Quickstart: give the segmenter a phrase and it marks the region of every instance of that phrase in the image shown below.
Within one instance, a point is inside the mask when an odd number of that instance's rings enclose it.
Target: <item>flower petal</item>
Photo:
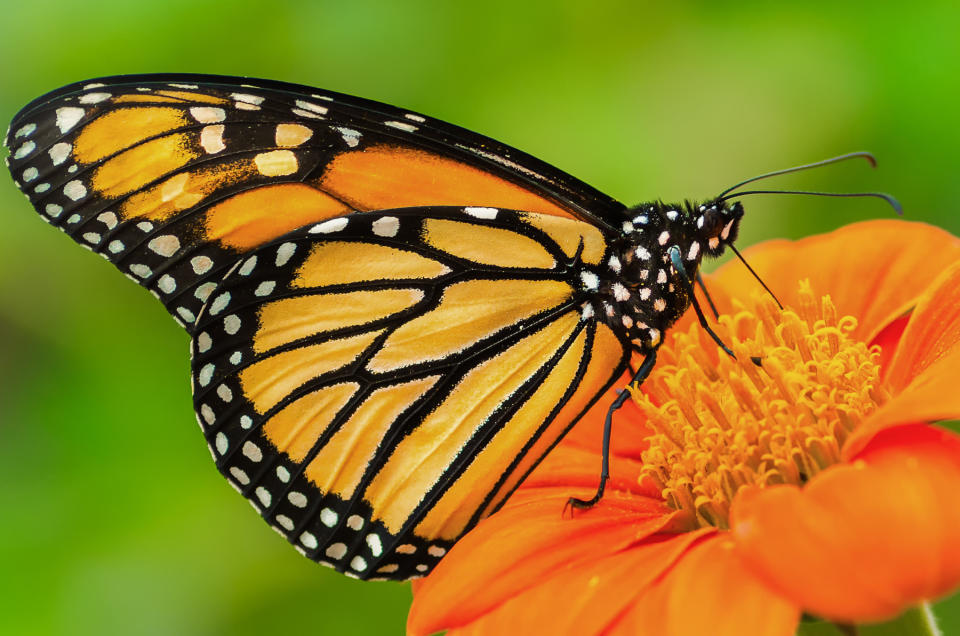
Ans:
[[[413,634],[427,634],[468,624],[519,593],[535,586],[557,570],[596,560],[599,556],[617,553],[669,525],[674,513],[658,500],[613,492],[591,509],[578,511],[571,517],[562,517],[569,496],[590,497],[592,489],[563,490],[527,488],[517,493],[504,508],[481,523],[457,543],[419,587],[408,618],[408,631]]]
[[[935,274],[960,259],[960,240],[935,226],[892,220],[877,220],[848,225],[830,233],[806,238],[798,241],[770,241],[751,248],[743,255],[785,305],[795,305],[798,280],[810,279],[815,294],[830,294],[840,314],[855,316],[860,321],[854,336],[868,342],[887,324],[910,309]],[[726,295],[742,299],[760,287],[742,264],[732,260],[717,271],[710,286],[724,287]]]
[[[895,390],[903,389],[915,378],[937,361],[959,348],[960,342],[960,261],[945,270],[922,294],[901,339],[905,346],[899,347],[886,374],[887,383]]]
[[[614,554],[605,554],[575,566],[562,568],[547,576],[535,586],[520,593],[468,625],[465,630],[453,629],[449,636],[468,634],[571,634],[586,636],[610,632],[609,627],[635,600],[647,587],[680,559],[693,543],[714,530],[701,530],[696,532],[668,535],[665,539],[641,544]]]
[[[690,549],[665,577],[640,596],[632,610],[616,625],[623,633],[665,636],[689,636],[707,634],[714,636],[789,636],[795,633],[800,613],[799,607],[775,592],[761,582],[743,566],[727,533],[720,533],[705,540]]]
[[[882,620],[894,616],[910,605],[939,597],[960,584],[960,436],[925,425],[907,425],[879,432],[852,464],[837,465],[817,475],[803,488],[783,486],[741,491],[734,502],[731,519],[738,554],[757,576],[811,613],[833,620],[853,622]]]
[[[915,422],[933,422],[960,418],[960,393],[957,389],[957,379],[960,375],[960,347],[955,347],[952,351],[933,363],[912,380],[902,392],[893,396],[889,401],[868,417],[856,428],[844,444],[842,455],[845,460],[858,454],[867,443],[879,432],[887,428]]]

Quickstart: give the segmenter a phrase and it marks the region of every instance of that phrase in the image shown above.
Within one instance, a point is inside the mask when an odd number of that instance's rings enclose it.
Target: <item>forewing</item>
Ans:
[[[153,291],[188,331],[216,281],[244,254],[296,228],[353,212],[412,206],[441,205],[500,206],[585,220],[599,227],[613,227],[622,205],[574,178],[530,156],[470,131],[387,105],[297,85],[253,79],[191,75],[148,75],[105,78],[68,86],[36,100],[16,115],[7,137],[10,173],[43,217]]]
[[[589,311],[579,271],[604,261],[608,245],[595,227],[576,220],[489,208],[415,208],[337,217],[294,232],[253,252],[222,280],[198,320],[193,353],[195,408],[220,470],[280,533],[310,557],[358,577],[407,578],[428,572],[458,537],[497,507],[604,389],[625,369],[627,345]]]

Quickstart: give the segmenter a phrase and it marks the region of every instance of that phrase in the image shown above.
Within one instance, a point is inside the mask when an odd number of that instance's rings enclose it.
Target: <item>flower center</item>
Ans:
[[[823,469],[840,461],[840,449],[853,429],[889,397],[880,380],[879,347],[870,348],[849,335],[858,322],[851,315],[839,318],[829,295],[818,301],[806,280],[800,284],[800,306],[781,311],[769,297],[755,297],[752,306],[721,317],[714,330],[736,352],[736,361],[721,353],[698,324],[672,335],[672,346],[662,346],[657,367],[634,397],[644,414],[650,431],[641,479],[651,480],[660,490],[665,501],[674,508],[688,512],[693,525],[727,528],[730,505],[737,491],[746,485],[802,484]]]

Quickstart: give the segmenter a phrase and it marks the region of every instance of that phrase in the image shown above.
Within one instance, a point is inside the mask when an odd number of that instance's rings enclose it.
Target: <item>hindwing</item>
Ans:
[[[354,576],[404,579],[426,573],[461,534],[497,507],[576,420],[625,369],[629,347],[589,311],[579,274],[581,265],[602,263],[609,249],[603,236],[594,226],[568,218],[491,208],[424,207],[349,214],[308,226],[254,250],[220,281],[198,319],[192,347],[195,407],[220,471],[250,500],[266,520],[308,556]]]

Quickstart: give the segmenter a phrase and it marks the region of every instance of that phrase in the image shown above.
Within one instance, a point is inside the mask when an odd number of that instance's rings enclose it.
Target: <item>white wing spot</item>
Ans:
[[[14,133],[15,138],[19,137],[23,137],[31,135],[37,128],[37,123],[30,123],[23,126]]]
[[[688,260],[692,260],[696,259],[697,255],[699,254],[700,246],[699,242],[695,241],[691,245],[687,257]]]
[[[230,292],[223,292],[212,301],[209,312],[212,315],[216,315],[225,309],[231,300]]]
[[[260,105],[264,101],[264,97],[249,94],[237,93],[232,93],[231,98],[237,101],[246,103],[254,105]]]
[[[232,391],[227,385],[221,384],[216,391],[217,395],[225,402],[229,402],[232,401],[233,395]],[[244,449],[246,455],[246,445]],[[248,441],[247,444],[251,444]]]
[[[64,186],[63,191],[66,196],[72,200],[76,201],[86,196],[87,190],[83,183],[77,179],[69,182]]]
[[[361,529],[364,524],[364,520],[362,516],[356,515],[351,515],[346,522],[347,527],[353,530],[357,531]]]
[[[291,242],[284,243],[278,248],[275,261],[276,266],[280,267],[286,264],[290,259],[296,250],[296,244]]]
[[[406,118],[419,123],[422,123],[426,121],[424,117],[411,113],[407,113],[403,116]]]
[[[372,533],[367,535],[365,540],[367,544],[370,549],[371,554],[375,557],[379,557],[382,553],[382,543],[380,537],[376,534]]]
[[[213,260],[206,256],[197,256],[192,258],[190,262],[193,270],[196,274],[201,275],[206,273],[212,268]]]
[[[176,290],[176,281],[171,275],[165,274],[161,276],[157,283],[157,287],[164,293],[169,294]]]
[[[134,264],[129,267],[130,271],[139,277],[144,279],[149,277],[153,273],[150,267],[144,264]]]
[[[664,311],[666,308],[666,301],[662,298],[658,298],[654,301],[653,306],[655,311],[660,312]]]
[[[360,556],[355,556],[350,563],[351,568],[357,571],[361,571],[365,570],[368,566],[367,562]]]
[[[212,292],[216,289],[216,284],[211,282],[207,282],[200,285],[195,289],[194,294],[195,297],[202,302],[206,302]]]
[[[264,281],[259,284],[253,293],[257,296],[266,296],[273,292],[276,282],[271,280],[272,281]]]
[[[186,322],[191,323],[195,321],[195,317],[192,311],[185,307],[178,307],[177,312]]]
[[[362,136],[360,132],[349,128],[341,127],[334,127],[333,129],[341,133],[341,135],[345,143],[350,147],[356,147],[359,143],[360,138]]]
[[[212,345],[212,339],[208,332],[201,332],[197,337],[197,348],[200,353],[204,353],[210,349]]]
[[[304,494],[297,491],[293,491],[288,493],[287,497],[290,503],[295,506],[299,508],[305,508],[308,502],[306,497]]]
[[[290,478],[290,474],[288,470],[283,466],[277,466],[276,472],[278,479],[285,483],[289,482]]]
[[[318,548],[318,542],[315,536],[308,532],[303,532],[299,538],[300,543],[305,547],[312,550]]]
[[[28,182],[34,180],[39,176],[39,170],[35,167],[30,167],[23,171],[22,177],[24,182]]]
[[[264,507],[269,507],[272,501],[272,497],[270,492],[265,488],[260,486],[255,489],[255,495],[260,502]]]
[[[396,236],[399,230],[399,221],[398,217],[386,216],[377,220],[372,223],[372,230],[375,235],[383,237],[392,237]]]
[[[302,109],[318,114],[322,115],[327,113],[328,109],[326,107],[311,103],[304,100],[296,100],[295,104],[298,108]]]
[[[328,527],[334,527],[338,520],[338,514],[329,508],[323,508],[320,512],[320,520],[322,524]]]
[[[56,125],[59,129],[61,133],[66,133],[76,125],[85,114],[84,109],[76,107],[61,107],[56,110]]]
[[[411,124],[405,122],[393,121],[386,121],[383,125],[407,132],[415,132],[417,129],[417,127]]]
[[[145,233],[152,231],[154,227],[152,223],[147,221],[137,223],[136,227]]]
[[[225,130],[225,126],[221,124],[205,126],[201,131],[200,136],[200,145],[207,154],[215,154],[220,152],[226,148],[223,138],[223,134]]]
[[[294,522],[288,517],[284,515],[276,515],[275,519],[279,525],[288,531],[292,531],[294,528]]]
[[[83,234],[83,239],[92,244],[97,244],[101,239],[101,235],[98,233],[92,232],[88,232]]]
[[[650,288],[644,287],[639,290],[639,296],[641,300],[645,301],[650,297],[652,292]]]
[[[635,254],[639,259],[644,260],[650,260],[651,256],[650,252],[645,248],[639,245],[635,250]]]
[[[395,547],[395,552],[402,554],[414,554],[417,549],[415,545],[409,544],[403,544]]]
[[[62,214],[63,210],[62,206],[55,204],[47,204],[45,208],[47,215],[53,218],[57,218]]]
[[[93,93],[88,93],[79,97],[79,103],[86,104],[94,104],[102,102],[113,96],[109,93],[103,92],[97,92]]]
[[[107,228],[111,230],[115,228],[118,224],[118,220],[114,212],[108,211],[100,214],[96,218],[104,224]]]
[[[156,237],[149,241],[147,245],[148,249],[161,256],[166,257],[172,257],[180,248],[180,241],[175,235],[163,235]]]
[[[207,124],[214,124],[223,121],[226,117],[225,109],[213,107],[193,107],[189,109],[190,114],[197,122]]]
[[[231,474],[241,485],[247,486],[250,482],[250,478],[241,468],[234,466],[229,469]]]
[[[332,559],[339,560],[347,553],[347,546],[343,543],[338,542],[330,545],[326,548],[325,553],[326,556]]]
[[[440,546],[430,546],[427,551],[429,555],[439,558],[446,554],[446,549]]]
[[[661,284],[665,284],[667,281],[667,274],[665,270],[663,269],[658,270],[657,283]]]
[[[240,423],[242,428],[246,430],[250,429],[252,427],[253,421],[248,415],[243,415],[240,419]],[[279,468],[278,473],[279,475]]]
[[[475,217],[475,218],[491,220],[496,218],[498,213],[498,209],[489,207],[465,207],[464,211],[467,215]]]
[[[310,228],[309,233],[321,233],[325,234],[330,233],[337,232],[344,229],[348,223],[348,217],[339,217],[337,218],[331,219],[318,224]]]
[[[658,242],[661,246],[666,244],[669,239],[670,235],[669,231],[664,231],[659,235],[658,240]]]
[[[299,164],[295,153],[289,150],[275,150],[258,154],[254,158],[254,163],[259,173],[267,177],[286,176],[296,173],[299,169]]]
[[[80,215],[75,213],[76,214],[73,214],[69,217],[68,218],[66,222],[69,224],[74,224],[80,221],[81,219]]]
[[[245,276],[251,274],[257,262],[257,255],[253,255],[245,261],[239,270],[239,274]]]
[[[238,365],[241,361],[242,357],[242,353],[240,351],[236,351],[229,357],[229,362],[234,365]]]
[[[214,413],[212,409],[206,404],[202,404],[200,408],[200,414],[205,423],[209,426],[214,423],[216,418]]]
[[[211,382],[215,367],[211,362],[202,367],[198,375],[198,383],[203,387],[207,386]]]
[[[241,320],[236,314],[232,314],[224,318],[224,329],[226,333],[230,335],[234,335],[240,330],[241,326]]]
[[[229,444],[228,440],[226,436],[223,432],[218,432],[215,438],[215,446],[217,451],[220,455],[224,455],[229,448]]]
[[[48,191],[51,187],[49,183],[40,183],[34,189],[34,193],[41,194]]]

